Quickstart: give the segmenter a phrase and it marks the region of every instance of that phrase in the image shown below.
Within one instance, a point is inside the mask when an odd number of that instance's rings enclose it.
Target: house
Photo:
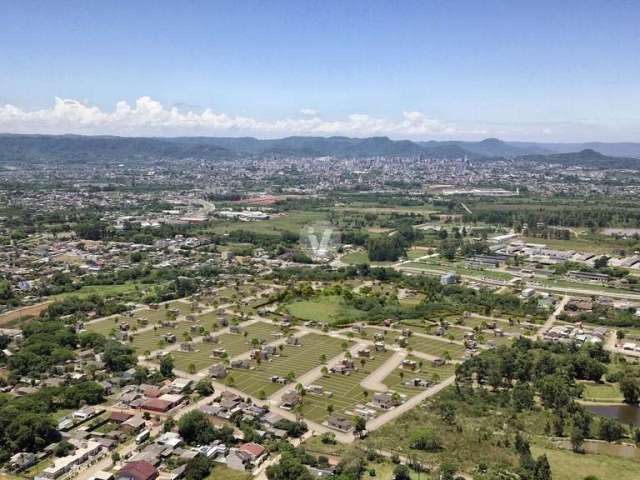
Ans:
[[[158,469],[151,464],[145,461],[134,461],[132,462],[128,462],[117,474],[115,480],[155,480],[159,475]]]
[[[262,459],[266,452],[265,448],[258,444],[253,442],[249,442],[243,444],[238,447],[238,451],[239,450],[248,454],[251,458],[251,463],[256,464],[260,463]]]
[[[239,325],[231,325],[230,328],[230,333],[235,334],[239,334],[241,333],[241,329]]]
[[[10,459],[9,464],[14,470],[19,471],[26,469],[35,464],[37,460],[37,458],[35,454],[31,452],[20,452],[13,455]]]
[[[73,418],[79,420],[84,421],[96,415],[96,409],[93,407],[89,406],[85,406],[80,409],[73,412]]]
[[[344,417],[340,416],[332,416],[328,419],[327,423],[329,427],[346,432],[350,431],[353,427],[351,421]]]
[[[226,354],[226,349],[222,348],[218,348],[213,350],[211,356],[214,358],[221,358],[225,356]]]
[[[176,393],[181,393],[188,389],[192,385],[192,380],[186,378],[182,378],[178,377],[178,378],[174,379],[169,386],[172,391]]]
[[[171,402],[164,400],[160,398],[151,398],[144,401],[141,406],[143,409],[159,413],[164,413],[172,408]]]
[[[209,373],[211,377],[219,379],[225,377],[227,373],[224,365],[220,363],[219,363],[212,365],[209,370]]]
[[[297,337],[293,336],[289,336],[286,340],[286,344],[290,346],[300,346],[300,339]]]
[[[245,359],[238,359],[240,360],[235,360],[231,361],[230,367],[234,369],[249,369],[251,365],[249,360]]]
[[[145,421],[142,416],[137,415],[132,417],[121,423],[121,429],[129,433],[136,433],[142,430],[145,425]]]
[[[359,349],[357,353],[357,356],[361,358],[370,358],[371,356],[371,350],[367,348],[363,348],[365,349]]]
[[[374,345],[376,351],[379,352],[384,352],[386,351],[386,347],[385,343],[381,341],[377,341]]]
[[[281,408],[287,409],[291,409],[295,407],[301,400],[300,395],[296,391],[291,390],[282,395]]]
[[[117,424],[121,424],[126,421],[133,417],[133,415],[129,413],[125,412],[117,411],[112,411],[109,418],[109,421]]]
[[[251,456],[249,453],[242,451],[238,449],[231,449],[225,460],[227,467],[234,470],[239,471],[245,471],[251,468]]]
[[[378,392],[373,395],[372,403],[376,407],[385,410],[391,409],[401,403],[398,399],[398,397],[389,393],[384,393]]]
[[[403,369],[411,370],[412,371],[417,369],[418,365],[416,361],[407,359],[403,359],[405,360],[402,360],[401,365]]]
[[[182,342],[180,345],[180,351],[186,353],[190,353],[195,351],[195,346],[193,342],[187,342]]]
[[[70,472],[75,466],[83,464],[92,457],[96,455],[101,451],[100,443],[93,441],[84,442],[78,443],[75,450],[72,454],[66,456],[55,458],[50,466],[44,469],[36,479],[42,479],[40,478],[54,480]]]
[[[440,280],[441,285],[452,285],[457,283],[458,279],[457,275],[453,272],[448,272],[448,273],[441,275]]]

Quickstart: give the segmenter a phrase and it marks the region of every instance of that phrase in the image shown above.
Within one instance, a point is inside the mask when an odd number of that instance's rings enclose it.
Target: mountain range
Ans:
[[[467,141],[434,141],[416,142],[408,140],[393,140],[387,137],[352,138],[339,136],[327,137],[313,137],[295,136],[276,139],[259,139],[251,137],[133,137],[64,135],[30,135],[0,134],[0,163],[44,163],[48,162],[79,163],[140,162],[154,160],[182,160],[191,158],[210,160],[235,157],[239,155],[288,156],[320,157],[324,156],[357,157],[379,156],[392,157],[420,156],[438,159],[451,159],[466,158],[476,161],[493,158],[519,159],[557,163],[565,165],[604,166],[623,168],[640,168],[640,143],[591,143],[577,144],[507,142],[494,138],[475,142]]]

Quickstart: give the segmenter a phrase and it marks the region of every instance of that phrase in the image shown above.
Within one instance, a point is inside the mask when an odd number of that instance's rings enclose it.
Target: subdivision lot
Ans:
[[[430,362],[416,357],[408,356],[407,359],[415,361],[419,366],[419,371],[413,371],[397,368],[388,376],[384,379],[383,383],[389,387],[389,389],[410,397],[420,393],[424,389],[407,386],[404,383],[416,378],[427,380],[438,383],[453,375],[455,371],[455,365],[450,363],[440,366],[435,366]]]
[[[178,351],[172,352],[175,367],[180,370],[189,371],[192,364],[195,368],[195,371],[199,371],[221,361],[220,359],[211,357],[213,350],[224,347],[229,359],[248,351],[252,348],[253,339],[268,343],[278,339],[270,334],[278,332],[278,327],[274,325],[264,322],[259,322],[242,329],[242,333],[238,334],[223,334],[218,337],[218,343],[209,343],[201,342],[195,343],[195,352],[184,352]],[[247,333],[246,337],[244,334],[245,330]]]
[[[367,360],[364,366],[360,365],[359,360],[355,360],[357,370],[348,375],[336,374],[327,374],[313,383],[322,386],[325,392],[332,392],[331,397],[326,396],[318,396],[307,394],[304,398],[302,410],[305,417],[313,421],[322,422],[330,415],[327,409],[330,404],[336,414],[343,414],[346,410],[350,410],[359,404],[365,404],[370,401],[373,393],[360,386],[360,382],[372,373],[391,357],[393,352],[387,351],[385,352],[375,352],[373,358]]]
[[[331,323],[339,318],[358,317],[360,312],[352,307],[346,305],[341,297],[337,296],[319,296],[307,300],[299,301],[287,305],[287,310],[293,316],[305,320]]]
[[[161,327],[144,331],[139,333],[135,333],[130,344],[136,351],[140,355],[147,351],[151,352],[166,347],[167,345],[162,336],[166,334],[174,334],[178,343],[185,340],[184,334],[186,333],[193,337],[200,335],[198,331],[192,331],[191,327],[194,323],[182,321],[176,324],[175,328],[165,327]]]
[[[233,378],[235,387],[252,396],[258,396],[261,391],[267,397],[283,387],[279,384],[272,383],[270,379],[274,375],[285,377],[292,371],[296,378],[322,364],[321,357],[324,353],[328,361],[342,352],[342,340],[327,336],[311,333],[300,338],[301,346],[285,346],[280,355],[268,361],[263,361],[259,364],[252,360],[252,370],[233,370],[230,374]]]
[[[463,356],[465,350],[463,346],[446,340],[441,340],[433,338],[429,338],[416,335],[412,335],[408,340],[408,346],[414,350],[439,357],[446,358],[447,354],[452,358],[459,358]]]

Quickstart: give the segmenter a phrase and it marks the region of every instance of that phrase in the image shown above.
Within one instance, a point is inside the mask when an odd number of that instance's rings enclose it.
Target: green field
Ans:
[[[585,388],[582,398],[585,400],[597,402],[620,402],[624,399],[617,383],[614,384],[610,383],[580,382]]]
[[[327,406],[332,405],[336,414],[340,414],[353,408],[360,403],[364,404],[371,400],[372,394],[368,391],[368,397],[364,395],[365,390],[360,386],[360,382],[378,368],[391,357],[392,352],[375,352],[374,356],[366,362],[363,369],[358,360],[354,360],[358,369],[349,375],[331,374],[315,381],[314,384],[322,386],[325,390],[333,393],[332,398],[311,395],[307,394],[304,399],[303,410],[303,415],[313,421],[322,422],[328,417]]]
[[[322,212],[306,211],[291,211],[282,216],[263,221],[248,222],[232,220],[217,220],[208,231],[215,233],[222,234],[231,232],[235,230],[241,230],[265,234],[279,235],[284,232],[299,233],[306,226],[314,222],[326,219],[326,214]]]
[[[415,395],[423,391],[421,388],[415,388],[406,386],[402,383],[415,378],[431,380],[437,383],[446,379],[454,374],[455,370],[455,365],[450,363],[439,367],[433,366],[431,362],[416,357],[408,356],[407,359],[423,363],[418,372],[414,372],[406,370],[397,369],[384,379],[384,383],[392,390],[410,396]],[[403,374],[403,378],[401,378],[401,371]]]
[[[320,296],[307,300],[297,301],[286,306],[289,313],[293,316],[300,319],[331,323],[343,318],[353,317],[357,317],[362,314],[355,309],[346,305],[340,296]]]
[[[175,351],[171,354],[174,359],[175,368],[184,371],[188,371],[191,364],[195,365],[197,371],[201,370],[221,361],[211,356],[212,351],[219,348],[224,348],[227,352],[229,359],[248,351],[252,348],[251,342],[254,337],[269,343],[278,339],[270,334],[280,331],[277,326],[264,322],[259,322],[241,330],[248,332],[246,337],[242,334],[223,334],[218,337],[219,343],[210,343],[198,342],[196,345],[196,352],[185,352]]]
[[[316,334],[309,334],[300,338],[301,346],[285,346],[281,355],[267,361],[263,361],[259,364],[252,362],[252,370],[235,370],[230,373],[234,380],[235,387],[250,395],[255,396],[262,390],[268,396],[281,389],[283,385],[272,383],[269,378],[274,375],[285,377],[291,372],[295,373],[296,378],[322,364],[320,358],[323,353],[328,360],[338,355],[342,350],[341,345],[343,341],[329,336]]]
[[[185,340],[183,336],[185,332],[190,334],[191,337],[195,337],[201,334],[198,332],[191,332],[191,328],[192,322],[178,322],[175,328],[160,327],[156,330],[152,329],[135,334],[130,344],[135,349],[137,354],[140,355],[147,351],[151,352],[163,348],[167,344],[162,340],[162,335],[172,333],[176,336],[176,340],[178,343]]]
[[[433,338],[429,338],[416,335],[412,335],[408,340],[408,345],[414,350],[439,357],[443,357],[447,351],[452,359],[459,358],[463,356],[465,350],[463,346],[446,340],[442,340]],[[392,335],[392,342],[395,338],[399,335]]]
[[[249,480],[253,477],[251,474],[244,472],[237,471],[229,468],[223,464],[215,463],[215,464],[209,475],[205,480]]]
[[[567,450],[553,449],[532,445],[531,450],[534,457],[545,453],[550,464],[554,480],[575,480],[584,478],[589,475],[593,475],[600,480],[635,480],[639,479],[640,462],[630,459],[614,457],[608,455],[592,454],[577,454]]]

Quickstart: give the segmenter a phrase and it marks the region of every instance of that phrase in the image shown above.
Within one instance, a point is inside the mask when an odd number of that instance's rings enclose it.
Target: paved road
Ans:
[[[381,392],[385,392],[389,389],[387,385],[383,383],[383,380],[393,372],[407,356],[407,351],[396,351],[384,364],[362,380],[360,384],[362,387],[368,390],[372,390]]]
[[[538,331],[536,335],[536,338],[540,339],[546,331],[548,331],[553,325],[558,316],[562,313],[566,305],[570,299],[570,297],[565,295],[558,304],[556,308],[543,325]]]

